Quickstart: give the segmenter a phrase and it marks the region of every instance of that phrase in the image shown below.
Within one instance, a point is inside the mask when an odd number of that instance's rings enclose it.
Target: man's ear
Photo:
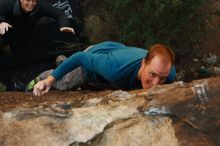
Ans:
[[[145,58],[143,58],[141,64],[141,66],[145,66]]]

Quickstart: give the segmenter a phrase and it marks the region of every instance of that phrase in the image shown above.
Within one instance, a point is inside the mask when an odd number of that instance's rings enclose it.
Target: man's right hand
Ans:
[[[49,76],[49,77],[41,81],[40,81],[34,86],[33,93],[35,96],[40,96],[48,92],[50,89],[52,85],[55,80],[55,78],[51,76]]]
[[[9,29],[9,28],[13,27],[11,25],[5,22],[1,22],[3,23],[0,23],[0,35],[4,35]]]

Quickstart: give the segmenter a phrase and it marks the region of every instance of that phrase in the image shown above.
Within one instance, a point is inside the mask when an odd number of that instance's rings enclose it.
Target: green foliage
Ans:
[[[115,15],[120,25],[120,30],[118,30],[119,41],[130,44],[134,44],[138,46],[143,46],[147,47],[155,43],[165,43],[175,48],[186,48],[190,49],[191,45],[192,47],[202,35],[201,26],[203,26],[204,20],[206,16],[198,10],[209,0],[105,0],[110,9]]]
[[[0,92],[6,91],[6,86],[4,84],[0,83]]]

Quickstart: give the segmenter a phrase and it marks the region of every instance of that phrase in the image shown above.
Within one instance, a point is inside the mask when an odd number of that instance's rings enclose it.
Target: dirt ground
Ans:
[[[99,96],[103,96],[106,101],[110,98],[109,97],[104,97],[111,92],[111,90],[102,91],[100,90],[84,90],[82,91],[61,91],[63,92],[55,91],[50,91],[49,93],[39,97],[33,96],[32,92],[0,92],[0,111],[7,111],[17,107],[22,108],[26,108],[40,106],[47,107],[55,103],[60,102],[68,104],[70,104],[69,106],[77,107],[81,107],[83,105],[79,105],[80,101],[82,101],[86,99],[94,98],[94,93],[93,95],[90,93],[99,92]]]

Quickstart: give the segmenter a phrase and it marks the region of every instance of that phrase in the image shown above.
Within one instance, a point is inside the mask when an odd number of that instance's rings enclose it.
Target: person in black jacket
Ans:
[[[59,29],[62,32],[68,32],[75,33],[73,28],[69,27],[69,23],[64,13],[60,10],[51,6],[48,4],[43,0],[0,0],[0,46],[4,44],[9,44],[12,52],[14,54],[21,53],[22,49],[27,47],[32,34],[34,30],[39,19],[45,16],[52,18],[58,23]]]

